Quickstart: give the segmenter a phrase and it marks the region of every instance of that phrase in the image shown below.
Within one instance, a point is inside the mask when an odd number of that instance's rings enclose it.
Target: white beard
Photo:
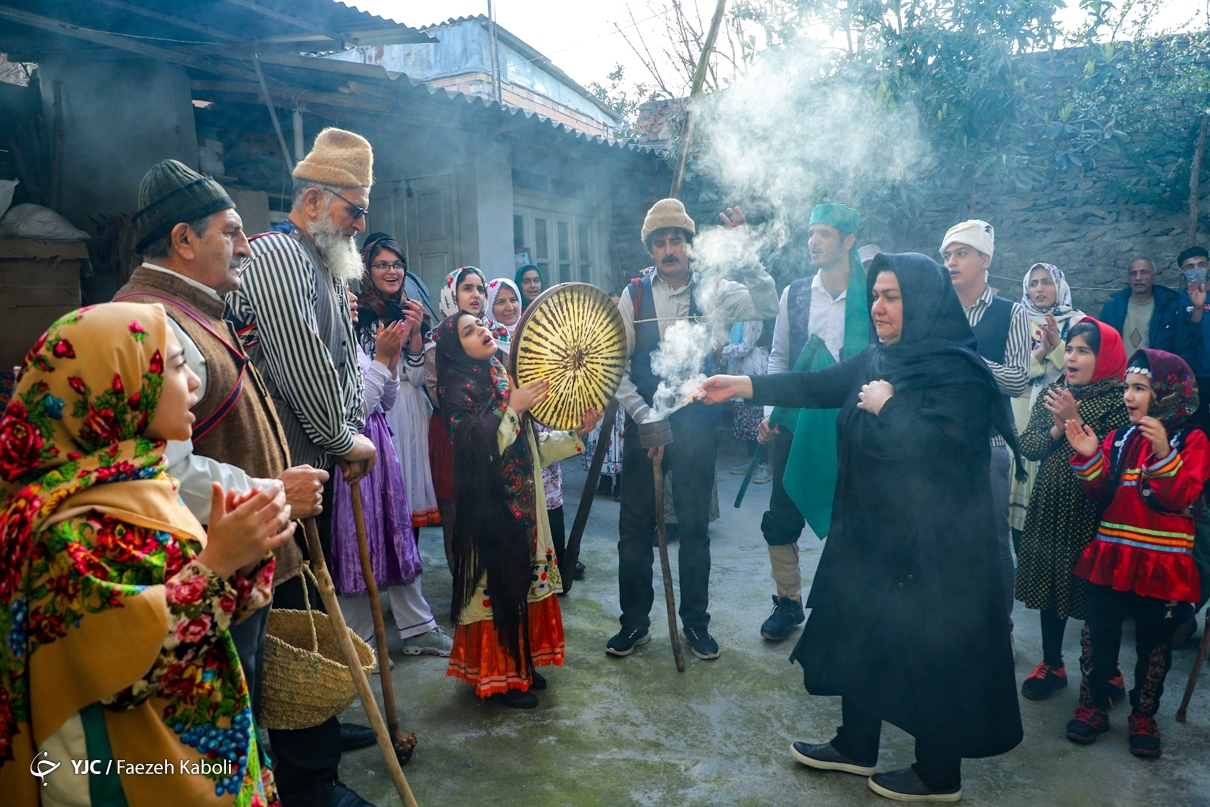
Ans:
[[[362,276],[364,267],[353,237],[347,235],[332,223],[329,212],[325,210],[312,225],[308,233],[314,243],[330,274],[338,279],[351,280],[358,279]]]

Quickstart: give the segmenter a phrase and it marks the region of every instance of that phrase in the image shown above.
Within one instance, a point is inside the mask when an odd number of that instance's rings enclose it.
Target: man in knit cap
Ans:
[[[239,265],[250,253],[234,204],[217,182],[172,159],[152,167],[139,187],[139,210],[132,219],[137,251],[146,259],[116,296],[119,301],[161,304],[184,351],[185,362],[200,379],[192,441],[169,441],[165,451],[171,475],[178,480],[180,497],[203,525],[209,521],[212,481],[226,489],[244,492],[282,482],[294,517],[308,517],[319,513],[322,487],[328,473],[308,466],[290,467],[286,441],[264,383],[256,369],[248,364],[233,327],[223,319],[224,294],[239,286]],[[254,712],[259,711],[260,677],[268,613],[267,607],[230,629],[252,695]],[[291,541],[277,550],[274,587],[301,574],[302,551]]]
[[[774,408],[767,407],[757,440],[767,445],[773,485],[768,509],[760,525],[768,547],[772,577],[776,586],[773,611],[760,628],[761,637],[772,642],[783,641],[795,626],[805,622],[797,540],[807,522],[820,539],[828,535],[837,469],[835,438],[837,410],[778,411],[776,424],[770,421]],[[869,320],[864,266],[854,244],[861,217],[857,210],[841,204],[819,204],[813,209],[808,225],[808,246],[815,275],[793,281],[783,292],[774,329],[768,368],[770,374],[796,370],[817,370],[856,354],[868,344]]]
[[[329,127],[319,134],[309,155],[294,170],[293,198],[287,233],[273,232],[254,237],[238,288],[226,295],[229,314],[239,323],[241,338],[251,360],[264,377],[286,437],[291,458],[328,471],[339,463],[347,483],[368,474],[376,459],[375,447],[361,432],[365,422],[364,391],[348,298],[348,280],[361,276],[362,262],[353,238],[364,229],[372,176],[371,144],[355,133]],[[318,726],[296,731],[269,731],[283,807],[326,805],[353,807],[368,804],[337,779],[341,751],[373,742],[373,734],[363,727],[343,726],[334,718]],[[322,604],[312,584],[298,577],[300,583],[275,591],[276,607],[304,609],[302,585],[309,585],[312,608]],[[322,548],[329,557],[334,480],[323,486],[323,510],[317,520]]]
[[[734,323],[775,317],[778,308],[774,282],[754,255],[736,267],[744,282],[701,276],[690,267],[691,243],[697,228],[679,200],[663,199],[648,211],[640,235],[654,264],[650,272],[629,284],[618,303],[627,334],[629,362],[616,396],[627,413],[628,427],[624,436],[619,548],[620,631],[607,642],[607,654],[628,656],[637,645],[649,641],[650,612],[653,602],[653,542],[656,520],[651,456],[660,455],[675,479],[673,495],[679,530],[680,613],[685,639],[698,659],[718,658],[719,647],[709,633],[708,592],[710,553],[707,530],[717,452],[715,425],[720,409],[695,402],[670,414],[673,444],[644,449],[640,433],[664,418],[652,406],[662,379],[653,368],[653,355],[659,351],[670,326],[711,318],[715,329],[728,328]],[[681,334],[681,339],[696,340],[702,344],[677,346],[708,355],[700,371],[712,375],[714,350],[708,325],[697,333]],[[740,228],[746,223],[740,208],[729,209],[719,217],[726,228]]]
[[[1010,399],[1021,395],[1027,389],[1030,354],[1030,326],[1025,310],[1021,305],[995,295],[987,281],[994,250],[994,230],[990,224],[981,220],[968,220],[954,226],[945,235],[940,250],[944,263],[977,341],[977,351],[985,360],[1007,405]],[[1010,463],[1009,453],[1003,438],[997,435],[991,438],[992,450],[990,471],[1006,611],[1010,624],[1013,605],[1014,576],[1009,519]]]

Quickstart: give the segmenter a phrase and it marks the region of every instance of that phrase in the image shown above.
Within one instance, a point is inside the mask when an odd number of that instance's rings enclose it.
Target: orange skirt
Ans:
[[[501,648],[493,620],[485,620],[466,625],[457,625],[447,675],[459,678],[473,685],[478,695],[483,698],[513,689],[527,691],[532,683],[528,671],[519,671],[516,662]],[[558,596],[549,596],[542,601],[528,603],[529,641],[534,666],[562,665],[564,660],[564,634]]]

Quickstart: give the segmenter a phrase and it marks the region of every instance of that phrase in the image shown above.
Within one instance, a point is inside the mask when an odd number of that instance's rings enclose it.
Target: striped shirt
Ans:
[[[298,420],[310,444],[299,445],[290,432],[291,461],[330,469],[336,458],[350,451],[365,422],[363,382],[356,353],[356,342],[348,303],[347,282],[322,272],[330,281],[338,315],[333,323],[333,344],[339,344],[338,362],[320,330],[318,274],[307,249],[289,236],[269,235],[251,241],[251,255],[242,268],[240,288],[227,295],[228,316],[238,322],[242,341],[261,372]]]
[[[1029,320],[1024,307],[1014,302],[1004,353],[1005,362],[1001,364],[985,359],[1001,393],[1010,397],[1017,397],[1023,394],[1029,386],[1030,336]],[[964,308],[969,324],[973,328],[978,324],[994,299],[994,294],[990,286],[985,286],[984,291],[972,305]],[[996,434],[992,439],[992,446],[1005,445],[1004,438]]]

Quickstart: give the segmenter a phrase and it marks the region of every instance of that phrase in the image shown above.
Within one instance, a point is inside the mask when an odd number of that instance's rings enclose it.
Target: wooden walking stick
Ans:
[[[1202,639],[1199,645],[1197,657],[1190,675],[1182,701],[1176,713],[1176,719],[1180,722],[1185,722],[1187,709],[1194,691],[1202,666],[1210,649],[1210,610],[1208,610],[1206,616]]]
[[[677,615],[667,545],[663,503],[664,499],[664,483],[662,469],[662,460],[658,455],[652,459],[653,467],[655,506],[658,544],[666,602],[668,623],[674,659],[679,672],[684,672],[685,666],[677,625]],[[644,448],[666,446],[672,442],[671,424],[666,419],[645,425],[640,431]]]
[[[342,651],[383,756],[388,772],[405,807],[419,807],[402,771],[387,730],[343,617],[325,561],[316,523],[312,517],[302,521],[307,543],[311,566],[317,582],[317,588],[334,631],[341,644]]]
[[[609,449],[613,427],[619,405],[615,397],[607,404],[600,426],[600,436],[594,451],[587,477],[563,556],[559,564],[564,593],[570,592],[574,580],[575,566],[578,560],[583,535],[596,493],[596,489],[604,459]]]
[[[410,759],[417,743],[417,735],[400,730],[393,692],[393,682],[390,672],[388,649],[381,603],[371,564],[363,507],[358,481],[350,482],[353,514],[362,572],[369,600],[375,632],[381,684],[388,731],[393,749],[400,765],[406,764]]]

